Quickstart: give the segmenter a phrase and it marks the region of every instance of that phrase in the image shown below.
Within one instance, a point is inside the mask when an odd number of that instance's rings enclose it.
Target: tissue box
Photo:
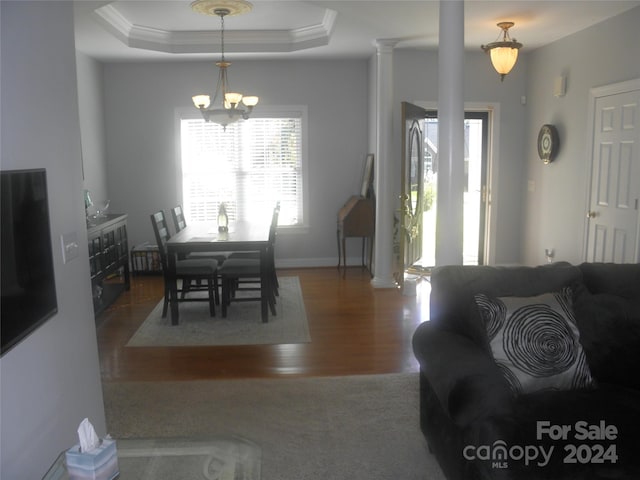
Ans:
[[[114,480],[119,474],[116,446],[115,440],[105,438],[97,448],[88,452],[81,452],[79,444],[75,445],[66,452],[66,462],[68,475],[71,480]]]

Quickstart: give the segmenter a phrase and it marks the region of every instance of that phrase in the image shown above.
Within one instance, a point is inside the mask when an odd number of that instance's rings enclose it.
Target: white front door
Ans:
[[[588,228],[586,253],[588,262],[640,263],[639,231],[640,163],[640,82],[626,82],[618,86],[604,87],[592,91],[592,159],[590,199],[587,214]]]

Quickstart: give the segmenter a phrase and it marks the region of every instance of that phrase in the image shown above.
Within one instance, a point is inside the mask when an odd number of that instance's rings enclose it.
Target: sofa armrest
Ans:
[[[413,337],[413,349],[422,371],[433,389],[443,409],[456,425],[465,427],[480,419],[495,415],[505,415],[511,413],[513,397],[511,390],[492,357],[484,348],[463,335],[440,328],[434,324],[426,322],[419,326]]]

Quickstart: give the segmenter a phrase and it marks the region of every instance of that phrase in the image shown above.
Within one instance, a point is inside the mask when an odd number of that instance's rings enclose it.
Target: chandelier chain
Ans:
[[[225,15],[224,14],[220,14],[221,24],[221,56],[222,62],[225,62],[225,32],[225,18],[224,20]]]

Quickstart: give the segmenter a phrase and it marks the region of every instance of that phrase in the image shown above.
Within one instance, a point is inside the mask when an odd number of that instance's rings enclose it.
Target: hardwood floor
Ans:
[[[238,346],[180,347],[125,347],[126,343],[154,307],[162,298],[162,278],[158,276],[133,276],[131,290],[122,294],[116,302],[97,318],[98,343],[103,381],[167,381],[298,376],[322,376],[413,372],[419,370],[410,346],[412,335],[419,323],[428,319],[428,282],[422,282],[417,297],[405,296],[397,289],[375,289],[371,287],[369,273],[357,267],[348,269],[344,280],[336,268],[295,269],[279,270],[279,276],[294,275],[299,277],[306,309],[312,342],[304,344]]]

